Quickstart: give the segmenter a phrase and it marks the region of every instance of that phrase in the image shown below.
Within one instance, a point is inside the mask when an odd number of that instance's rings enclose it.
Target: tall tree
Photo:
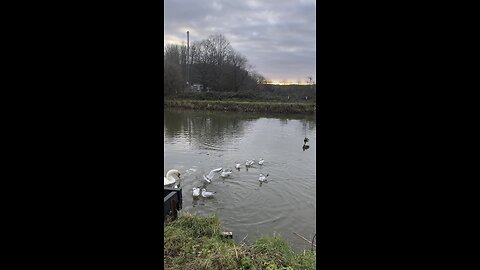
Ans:
[[[232,66],[233,80],[232,78],[233,90],[235,91],[239,91],[241,85],[243,85],[245,78],[249,74],[245,72],[247,61],[246,57],[245,57],[238,52],[232,50],[230,54],[228,56],[228,61]]]
[[[238,52],[234,50],[229,41],[221,34],[210,35],[207,39],[193,42],[190,48],[190,56],[189,79],[191,84],[200,83],[204,89],[209,88],[216,91],[239,91],[249,89],[253,89],[265,79],[255,72],[248,62],[247,58]],[[166,45],[164,54],[165,62],[169,64],[167,68],[171,68],[175,75],[169,74],[177,80],[182,80],[185,85],[186,67],[186,46],[182,45]]]
[[[212,62],[213,66],[212,69],[213,75],[212,79],[213,89],[216,91],[222,91],[220,82],[221,82],[225,65],[227,61],[228,56],[233,50],[231,46],[229,41],[221,34],[210,35],[208,39],[211,46],[211,52],[210,56],[213,57]]]
[[[164,95],[169,95],[183,90],[185,83],[183,67],[184,62],[182,54],[182,46],[176,45],[167,45],[164,49]]]

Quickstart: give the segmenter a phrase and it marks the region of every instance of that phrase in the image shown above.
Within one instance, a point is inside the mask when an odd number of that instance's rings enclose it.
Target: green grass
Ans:
[[[221,236],[222,230],[218,216],[212,215],[207,217],[195,216],[188,214],[182,214],[178,219],[172,222],[164,224],[164,269],[223,269],[227,270],[232,269],[309,269],[315,269],[315,265],[316,261],[315,252],[309,251],[305,251],[299,254],[295,253],[287,241],[276,235],[272,237],[265,236],[258,239],[250,245],[241,246],[232,241]]]
[[[296,113],[313,114],[316,110],[316,103],[296,102],[291,102],[265,101],[259,102],[237,101],[215,100],[178,100],[175,99],[171,100],[164,100],[164,107],[175,107],[191,109],[202,109],[224,111],[262,112],[283,113]]]

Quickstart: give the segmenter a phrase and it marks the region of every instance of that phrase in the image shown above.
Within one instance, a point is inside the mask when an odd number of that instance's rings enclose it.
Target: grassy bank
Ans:
[[[172,107],[192,109],[200,109],[224,111],[251,112],[261,112],[284,113],[292,113],[313,114],[316,110],[316,103],[302,103],[298,102],[294,103],[270,101],[259,102],[237,101],[215,100],[190,100],[166,99],[164,102],[164,107]]]
[[[315,252],[308,251],[298,254],[295,253],[287,242],[278,236],[258,238],[253,244],[242,246],[234,242],[221,236],[222,229],[218,217],[213,215],[207,217],[193,216],[189,214],[182,214],[178,219],[170,223],[164,224],[164,269],[223,269],[227,270],[232,269],[267,269],[271,270],[276,269],[315,269],[315,265],[316,261]]]

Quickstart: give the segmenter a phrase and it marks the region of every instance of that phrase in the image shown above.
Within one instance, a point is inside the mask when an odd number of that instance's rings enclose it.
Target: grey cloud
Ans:
[[[289,80],[303,79],[307,76],[313,76],[315,81],[316,27],[315,0],[287,1],[289,0],[255,1],[251,0],[243,1],[219,0],[215,1],[205,0],[166,0],[164,4],[165,8],[164,35],[165,41],[174,40],[186,40],[186,30],[190,30],[190,37],[191,41],[206,39],[210,34],[221,33],[229,40],[234,49],[246,56],[250,64],[254,66],[257,71],[269,79],[274,80]]]

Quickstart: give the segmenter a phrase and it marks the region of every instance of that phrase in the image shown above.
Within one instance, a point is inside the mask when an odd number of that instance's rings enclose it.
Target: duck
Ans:
[[[304,143],[305,145],[308,141],[309,143],[309,139],[306,137],[305,136]]]
[[[174,169],[170,169],[172,170],[169,170],[164,178],[164,186],[166,185],[170,185],[176,183],[176,178],[180,179],[181,174],[178,170]]]
[[[258,162],[259,165],[263,165],[264,161],[263,157],[262,159],[261,157]]]
[[[232,174],[232,170],[230,169],[228,169],[224,170],[226,169],[222,170],[221,175],[221,177],[225,178],[231,175]]]
[[[262,182],[266,182],[268,181],[267,178],[269,175],[270,174],[263,175],[261,172],[259,176],[259,181]]]
[[[200,188],[196,187],[193,187],[193,197],[197,197],[200,196]]]
[[[205,190],[207,189],[203,188],[202,189],[202,194],[201,192],[202,197],[207,198],[213,197],[216,192],[210,192]]]

